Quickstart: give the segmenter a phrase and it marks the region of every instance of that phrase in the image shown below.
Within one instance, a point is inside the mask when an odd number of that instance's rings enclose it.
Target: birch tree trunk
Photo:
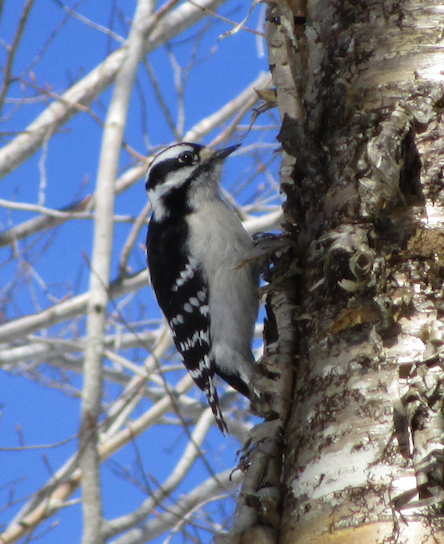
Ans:
[[[291,6],[281,2],[269,5],[268,34],[270,61],[283,127],[278,137],[283,147],[282,187],[286,194],[286,235],[293,249],[276,263],[269,301],[275,315],[276,331],[270,337],[273,342],[258,370],[267,367],[277,392],[285,391],[295,376],[291,403],[281,399],[280,411],[263,409],[269,432],[258,431],[244,457],[246,476],[233,528],[240,542],[277,542],[281,544],[380,543],[444,543],[443,492],[443,346],[444,210],[443,153],[444,9],[441,1],[381,0],[366,1],[295,0]],[[269,385],[261,400],[277,397]],[[274,428],[273,446],[266,442]]]

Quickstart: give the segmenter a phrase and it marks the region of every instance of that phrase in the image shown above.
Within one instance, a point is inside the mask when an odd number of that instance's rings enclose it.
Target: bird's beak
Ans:
[[[221,150],[216,151],[214,157],[214,159],[221,160],[223,160],[236,150],[242,145],[240,144],[235,144],[237,145],[230,146]]]
[[[203,157],[201,151],[201,158],[205,160],[217,161],[221,161],[226,159],[229,155],[239,148],[241,144],[237,144],[223,149],[214,151],[215,150],[205,149],[205,154]]]

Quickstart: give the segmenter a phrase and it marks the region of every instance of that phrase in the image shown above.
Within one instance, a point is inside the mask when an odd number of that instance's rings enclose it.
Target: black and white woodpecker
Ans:
[[[227,431],[214,382],[214,374],[218,375],[239,392],[249,397],[254,361],[251,347],[258,310],[258,275],[254,264],[247,263],[240,267],[234,267],[254,245],[235,212],[221,198],[219,192],[223,161],[240,146],[235,145],[216,152],[196,143],[179,143],[163,150],[154,158],[147,172],[146,187],[152,208],[147,238],[147,259],[153,288],[159,304],[171,328],[175,344],[183,359],[185,366],[200,389],[205,393],[221,432]]]

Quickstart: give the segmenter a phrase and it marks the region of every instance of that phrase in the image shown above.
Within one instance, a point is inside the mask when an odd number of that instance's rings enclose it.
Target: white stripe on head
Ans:
[[[154,158],[148,170],[147,177],[149,177],[150,170],[160,162],[170,159],[177,158],[179,154],[185,151],[189,151],[194,153],[199,150],[199,148],[203,146],[198,146],[198,144],[185,143],[174,144],[164,149],[157,154]]]

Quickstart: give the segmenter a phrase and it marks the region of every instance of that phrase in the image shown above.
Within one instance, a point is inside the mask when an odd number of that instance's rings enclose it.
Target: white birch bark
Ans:
[[[300,239],[307,239],[301,312],[306,318],[301,339],[294,408],[288,430],[288,447],[284,473],[287,487],[281,529],[283,542],[385,542],[422,543],[443,541],[439,511],[443,493],[442,463],[443,458],[440,354],[442,345],[440,313],[441,286],[431,280],[443,250],[441,234],[444,216],[436,175],[440,168],[441,145],[435,143],[441,115],[436,106],[442,98],[444,50],[439,33],[444,18],[439,2],[375,2],[341,6],[326,2],[307,3],[307,113],[306,135],[319,141],[310,148],[318,163],[310,162],[317,179],[310,179],[306,165],[298,165],[296,206],[302,220]],[[303,204],[310,186],[318,195],[318,203]]]

